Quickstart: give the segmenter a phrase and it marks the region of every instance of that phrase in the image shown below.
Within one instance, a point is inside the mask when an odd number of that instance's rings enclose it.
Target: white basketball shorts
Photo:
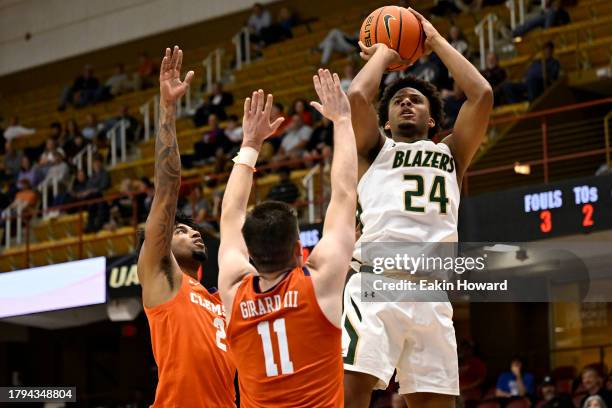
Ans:
[[[345,370],[365,373],[379,378],[375,389],[386,389],[393,374],[397,370],[396,378],[400,385],[399,394],[425,392],[453,395],[459,395],[458,361],[456,341],[452,318],[453,312],[450,302],[366,302],[361,300],[361,277],[363,273],[356,273],[348,280],[344,294],[344,300],[342,345]]]

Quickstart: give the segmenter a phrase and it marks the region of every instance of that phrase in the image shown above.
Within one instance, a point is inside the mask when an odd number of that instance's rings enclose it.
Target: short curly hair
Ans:
[[[187,226],[200,233],[203,238],[205,235],[205,231],[200,224],[196,223],[194,219],[180,211],[176,211],[175,216],[175,220],[174,227],[179,224],[183,224]],[[137,231],[137,237],[136,254],[140,254],[145,238],[145,232],[144,228],[139,228]],[[208,253],[206,248],[205,253],[207,259]],[[205,258],[202,262],[206,261]]]
[[[391,99],[399,90],[406,88],[413,88],[418,90],[428,99],[430,108],[430,115],[436,125],[428,130],[428,137],[433,138],[439,132],[441,124],[444,118],[443,103],[438,89],[432,84],[426,81],[419,79],[412,75],[406,77],[397,79],[386,87],[379,102],[378,107],[379,126],[383,129],[388,120],[388,110]],[[389,137],[391,132],[385,130]]]

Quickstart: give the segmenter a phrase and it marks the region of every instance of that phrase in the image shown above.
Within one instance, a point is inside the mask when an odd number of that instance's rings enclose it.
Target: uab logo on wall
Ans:
[[[107,288],[108,298],[112,299],[130,297],[141,297],[141,291],[137,273],[137,258],[135,254],[122,255],[124,256],[107,258],[107,267],[106,271],[107,279]]]

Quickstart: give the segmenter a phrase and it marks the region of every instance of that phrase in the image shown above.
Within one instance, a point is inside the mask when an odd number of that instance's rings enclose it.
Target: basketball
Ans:
[[[418,20],[408,9],[397,6],[385,6],[377,9],[370,14],[364,21],[361,27],[360,34],[360,41],[369,47],[377,43],[383,43],[398,52],[403,59],[413,63],[420,58],[424,50],[424,44],[425,36],[421,24]],[[406,69],[405,65],[396,64],[388,67],[389,72]]]

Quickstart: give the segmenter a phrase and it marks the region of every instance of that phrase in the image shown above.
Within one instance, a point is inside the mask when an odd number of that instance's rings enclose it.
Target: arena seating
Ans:
[[[336,14],[296,27],[293,39],[264,48],[262,58],[232,73],[234,81],[225,87],[234,94],[236,103],[227,111],[241,116],[242,100],[256,87],[273,91],[276,99],[286,105],[296,98],[315,98],[310,77],[319,64],[320,54],[311,51],[325,36],[331,28],[339,28],[352,33],[360,24],[365,11],[389,3],[378,0],[358,0],[350,9],[338,10]],[[502,60],[501,65],[507,69],[511,79],[519,80],[531,60],[539,57],[542,44],[552,39],[557,43],[556,55],[569,79],[569,85],[589,83],[599,79],[591,73],[597,68],[610,65],[612,51],[612,5],[606,0],[581,0],[577,6],[569,9],[573,22],[566,26],[528,33],[516,47],[516,56]],[[158,93],[156,87],[123,95],[113,100],[79,110],[69,109],[64,112],[56,112],[57,102],[64,83],[53,83],[43,88],[6,96],[0,103],[0,109],[6,117],[17,113],[26,126],[35,127],[37,134],[15,140],[16,148],[39,146],[49,134],[48,125],[54,121],[64,122],[71,117],[82,123],[87,114],[94,113],[102,121],[115,115],[120,106],[128,106],[131,113],[136,116],[141,105]],[[82,215],[72,214],[33,221],[29,247],[31,266],[76,259],[80,252],[89,256],[125,253],[133,249],[134,226],[124,227],[113,233],[86,234],[79,242],[79,223],[88,216],[85,211]],[[538,159],[541,155],[540,135],[514,124],[494,126],[478,157],[473,169],[489,168],[511,160],[521,161]],[[549,130],[554,134],[554,142],[549,145],[552,155],[563,155],[579,149],[595,149],[602,146],[602,122],[578,115],[572,124],[557,128],[552,123]],[[153,177],[154,139],[139,143],[137,154],[109,169],[113,185],[109,193],[117,193],[120,182],[126,178]],[[504,22],[509,20],[507,9],[504,5],[485,8],[477,13],[458,15],[454,22],[465,32],[472,49],[476,51],[477,39],[473,31],[473,26],[489,13],[496,13]],[[208,127],[195,128],[188,117],[177,121],[178,140],[181,154],[193,153],[193,144]],[[24,266],[25,245],[10,247],[0,255],[0,269],[7,270]],[[198,78],[203,78],[202,59],[214,48],[208,46],[185,51],[184,68],[195,70]],[[503,106],[495,109],[491,119],[512,117],[547,104],[539,102],[530,106],[526,103]],[[470,191],[512,186],[514,182],[508,174],[470,183]],[[592,170],[593,163],[577,162],[569,166],[559,166],[552,176],[560,177]],[[213,170],[209,166],[183,170],[185,181],[200,181]],[[257,180],[258,197],[264,197],[270,187],[277,179],[277,175],[267,175]],[[233,51],[231,40],[217,45],[225,50],[223,65],[228,67]],[[432,22],[445,34],[451,25],[446,19],[434,18]],[[345,60],[336,57],[329,65],[333,70],[340,71]],[[290,177],[300,186],[305,170],[295,170]],[[112,65],[96,70],[96,76],[104,79],[111,71]],[[222,183],[213,188],[205,187],[203,192],[209,197],[224,187]],[[426,9],[432,5],[432,1],[417,1],[414,7]],[[549,94],[554,98],[560,92],[550,88],[541,100]],[[579,140],[572,136],[577,132],[585,136]],[[541,176],[541,171],[536,169],[533,176]],[[127,65],[128,72],[135,67]]]

